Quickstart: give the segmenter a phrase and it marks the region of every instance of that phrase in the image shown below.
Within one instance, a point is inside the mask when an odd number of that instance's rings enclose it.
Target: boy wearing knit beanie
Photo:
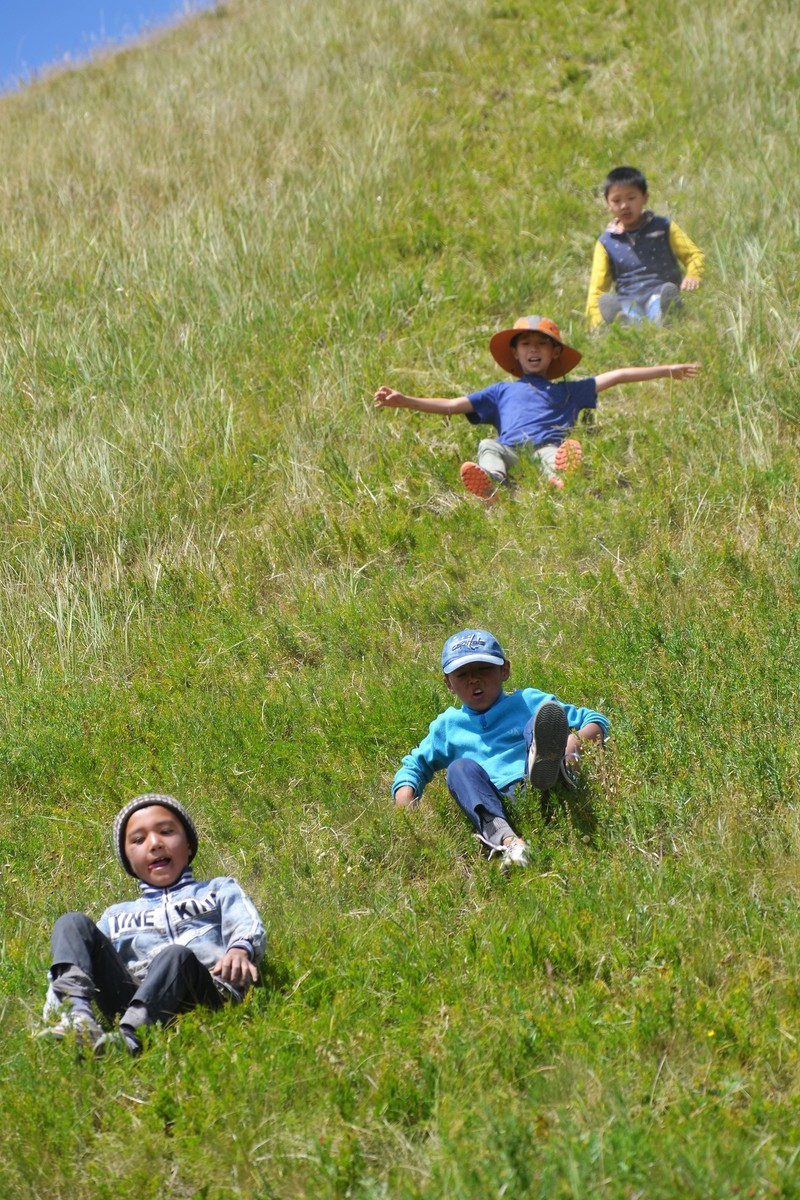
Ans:
[[[141,897],[107,907],[96,925],[83,913],[67,913],[56,922],[51,939],[52,958],[44,1017],[58,1016],[57,1022],[41,1031],[41,1037],[60,1039],[74,1036],[78,1044],[100,1055],[111,1045],[118,1045],[135,1055],[142,1049],[138,1033],[143,1026],[174,1021],[177,1015],[200,1005],[218,1009],[227,999],[238,1003],[258,976],[258,965],[265,952],[266,934],[257,910],[235,879],[222,877],[203,882],[195,881],[190,865],[197,851],[198,837],[194,822],[182,803],[168,794],[150,793],[138,796],[117,813],[113,828],[114,850],[124,870],[139,880]],[[105,1032],[95,1017],[94,1003],[110,1027],[119,1015],[119,1031]]]

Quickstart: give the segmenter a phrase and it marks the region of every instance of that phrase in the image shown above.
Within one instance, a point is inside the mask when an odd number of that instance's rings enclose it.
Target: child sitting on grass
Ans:
[[[206,882],[195,881],[190,866],[199,845],[195,826],[185,807],[171,795],[151,793],[136,797],[118,813],[113,826],[113,845],[124,871],[140,880],[141,898],[112,905],[103,912],[96,926],[84,913],[66,913],[55,923],[51,941],[52,959],[44,1018],[59,1016],[57,1023],[44,1029],[38,1036],[57,1039],[70,1037],[99,1056],[112,1044],[134,1055],[143,1049],[138,1034],[142,1027],[160,1022],[166,1024],[199,1004],[218,1009],[227,999],[238,1003],[258,976],[257,965],[263,957],[266,941],[264,926],[252,902],[233,878],[216,878]],[[109,1024],[120,1014],[119,1030],[108,1034],[98,1025],[92,1006],[93,1001]]]
[[[546,791],[560,780],[575,787],[575,772],[584,742],[604,743],[609,727],[607,717],[590,709],[564,704],[553,696],[531,688],[506,693],[503,688],[512,668],[495,636],[483,629],[465,629],[451,636],[444,645],[441,662],[446,687],[461,701],[461,708],[450,707],[431,723],[426,738],[404,758],[391,788],[397,807],[416,807],[425,788],[437,770],[447,769],[446,783],[452,797],[474,826],[478,840],[489,848],[489,856],[501,854],[503,867],[513,863],[523,866],[528,863],[528,847],[511,826],[505,803],[523,782]]]
[[[619,369],[576,381],[556,380],[576,367],[582,354],[562,341],[558,326],[550,318],[531,316],[518,319],[513,328],[501,330],[490,339],[490,351],[498,364],[518,379],[512,382],[500,382],[466,396],[449,399],[413,398],[384,385],[373,396],[376,408],[404,408],[447,415],[464,414],[472,424],[490,423],[498,432],[497,438],[479,442],[477,462],[464,462],[460,475],[466,488],[488,502],[493,503],[498,487],[507,482],[508,472],[518,461],[521,448],[533,455],[551,486],[563,488],[562,472],[575,468],[583,455],[580,442],[567,436],[581,409],[595,409],[598,393],[620,384],[640,382],[666,377],[684,379],[694,376],[700,368],[695,363]]]
[[[613,218],[595,244],[586,313],[591,327],[613,322],[618,316],[625,323],[647,320],[659,323],[672,304],[679,304],[680,291],[693,291],[700,286],[705,256],[671,218],[657,216],[647,208],[648,192],[646,178],[637,168],[622,166],[610,171],[604,182],[604,194]]]

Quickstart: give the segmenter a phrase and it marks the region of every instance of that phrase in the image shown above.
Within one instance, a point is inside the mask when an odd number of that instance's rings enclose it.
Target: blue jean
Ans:
[[[635,297],[618,297],[621,305],[621,313],[627,317],[632,323],[638,323],[645,319],[659,325],[662,318],[660,290],[650,294],[646,293]]]
[[[482,809],[486,816],[501,818],[509,822],[509,817],[504,805],[504,800],[509,799],[521,781],[517,781],[501,790],[494,785],[483,767],[474,760],[466,758],[456,760],[447,768],[446,783],[450,794],[478,832],[482,829],[481,813],[477,809]]]
[[[476,810],[481,809],[490,817],[498,817],[509,820],[505,805],[523,781],[522,776],[500,790],[492,781],[484,768],[472,758],[461,758],[453,761],[447,769],[446,782],[450,794],[479,833],[482,825],[481,816]],[[526,758],[532,742],[534,717],[530,717],[523,730]]]

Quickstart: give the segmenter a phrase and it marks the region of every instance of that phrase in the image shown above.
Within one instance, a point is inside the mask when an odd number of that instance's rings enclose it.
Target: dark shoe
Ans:
[[[621,311],[621,303],[618,297],[613,293],[602,293],[598,299],[598,307],[601,315],[605,323],[609,324],[613,323]]]
[[[662,286],[660,294],[660,307],[662,319],[667,314],[670,308],[674,305],[680,308],[680,290],[675,284],[668,282]]]
[[[94,1057],[101,1057],[110,1052],[122,1052],[134,1057],[142,1053],[142,1044],[134,1034],[124,1032],[121,1028],[110,1033],[102,1035],[94,1046]]]
[[[533,727],[533,736],[527,760],[526,775],[531,786],[544,790],[550,788],[558,781],[569,735],[569,726],[563,706],[554,701],[544,701],[536,712]]]

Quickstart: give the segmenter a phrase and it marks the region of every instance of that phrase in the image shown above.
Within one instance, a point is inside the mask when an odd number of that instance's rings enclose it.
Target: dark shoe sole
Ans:
[[[527,768],[527,776],[531,786],[543,790],[553,787],[559,778],[569,733],[569,725],[563,708],[556,701],[545,701],[536,712],[533,729],[533,739],[528,757]]]

